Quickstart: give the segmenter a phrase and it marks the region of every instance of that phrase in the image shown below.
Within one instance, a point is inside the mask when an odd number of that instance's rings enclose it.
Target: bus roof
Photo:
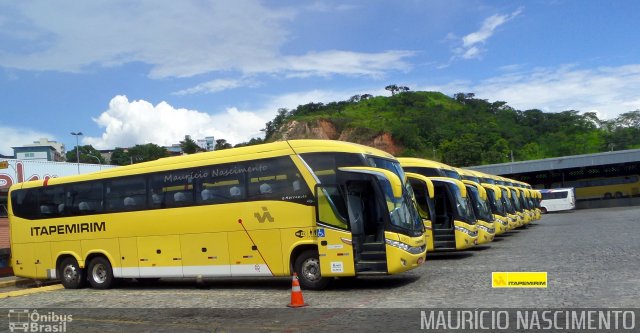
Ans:
[[[205,166],[211,164],[227,163],[276,156],[290,155],[297,153],[320,152],[326,151],[352,153],[363,153],[384,158],[395,159],[392,155],[381,150],[363,145],[354,143],[334,140],[316,140],[306,139],[304,140],[297,140],[281,141],[256,145],[179,156],[167,157],[152,161],[123,166],[90,173],[49,179],[47,184],[52,185],[72,182],[140,174],[163,171],[169,169],[179,169]],[[44,183],[43,179],[15,184],[11,187],[17,188],[42,186]]]
[[[447,164],[435,161],[425,159],[417,158],[401,157],[397,157],[398,161],[404,166],[409,167],[428,167],[449,170],[455,171],[457,169]]]

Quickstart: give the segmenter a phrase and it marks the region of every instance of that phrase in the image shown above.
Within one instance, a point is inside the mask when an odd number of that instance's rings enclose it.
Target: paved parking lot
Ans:
[[[490,244],[460,253],[429,253],[427,263],[418,269],[396,276],[337,280],[327,291],[303,291],[304,298],[311,308],[325,310],[296,312],[297,319],[309,325],[320,318],[347,318],[361,316],[362,311],[351,312],[352,309],[377,309],[369,312],[374,320],[394,309],[461,308],[599,308],[607,307],[626,308],[638,307],[638,291],[640,287],[640,260],[637,255],[640,251],[640,207],[605,208],[544,215],[543,219],[523,230],[513,231]],[[234,279],[212,280],[199,284],[194,281],[161,281],[155,284],[144,286],[131,282],[122,283],[118,288],[104,291],[88,289],[78,290],[59,290],[2,299],[0,305],[4,309],[25,308],[91,308],[130,308],[130,311],[112,310],[109,314],[119,320],[128,313],[135,314],[138,309],[158,308],[153,311],[143,311],[148,314],[156,313],[142,323],[155,324],[169,319],[173,313],[184,319],[184,310],[189,323],[203,323],[194,330],[211,331],[205,314],[197,312],[218,309],[215,316],[221,322],[249,313],[266,331],[278,326],[273,322],[273,313],[294,313],[285,307],[289,302],[291,283],[289,278],[270,279]],[[548,289],[491,289],[491,273],[495,271],[548,271]],[[245,327],[246,321],[241,325],[236,318],[234,328],[251,330],[257,326]],[[345,321],[336,319],[336,325],[345,325]],[[264,321],[257,320],[264,311]],[[102,330],[111,325],[106,321]],[[0,322],[0,330],[6,326]],[[172,322],[182,322],[174,318]]]

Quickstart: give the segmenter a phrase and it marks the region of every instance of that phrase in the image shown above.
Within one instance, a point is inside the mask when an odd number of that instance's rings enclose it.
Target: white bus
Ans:
[[[540,204],[540,208],[543,214],[544,213],[556,211],[569,210],[575,209],[575,204],[576,200],[575,195],[575,188],[556,188],[554,189],[541,189],[542,200]]]

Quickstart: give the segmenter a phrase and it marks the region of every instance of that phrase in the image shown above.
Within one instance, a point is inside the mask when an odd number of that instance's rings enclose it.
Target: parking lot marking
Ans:
[[[37,288],[32,288],[20,290],[11,291],[11,292],[0,293],[0,299],[4,299],[5,298],[22,296],[32,294],[43,292],[53,291],[56,290],[63,289],[63,287],[60,283],[55,285],[48,286]]]

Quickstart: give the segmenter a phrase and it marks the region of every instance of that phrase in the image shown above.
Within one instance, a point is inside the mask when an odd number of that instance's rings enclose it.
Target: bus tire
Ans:
[[[614,197],[617,198],[622,198],[623,194],[620,192],[615,192]]]
[[[62,260],[58,269],[59,275],[61,282],[65,289],[78,289],[84,287],[86,282],[85,271],[79,267],[78,263],[76,259],[72,257],[67,257]]]
[[[294,264],[294,270],[297,274],[301,287],[304,288],[314,290],[319,290],[325,288],[330,283],[331,279],[326,277],[322,277],[320,269],[320,265],[319,256],[317,250],[306,250],[297,257]]]
[[[608,199],[612,198],[612,194],[607,192],[607,193],[604,194],[604,198],[607,199]]]
[[[547,213],[547,209],[544,207],[539,208],[541,209],[541,213],[546,214]]]
[[[110,288],[113,284],[115,279],[114,278],[111,264],[105,257],[99,256],[91,259],[87,273],[89,282],[93,288],[98,289],[106,289]]]

